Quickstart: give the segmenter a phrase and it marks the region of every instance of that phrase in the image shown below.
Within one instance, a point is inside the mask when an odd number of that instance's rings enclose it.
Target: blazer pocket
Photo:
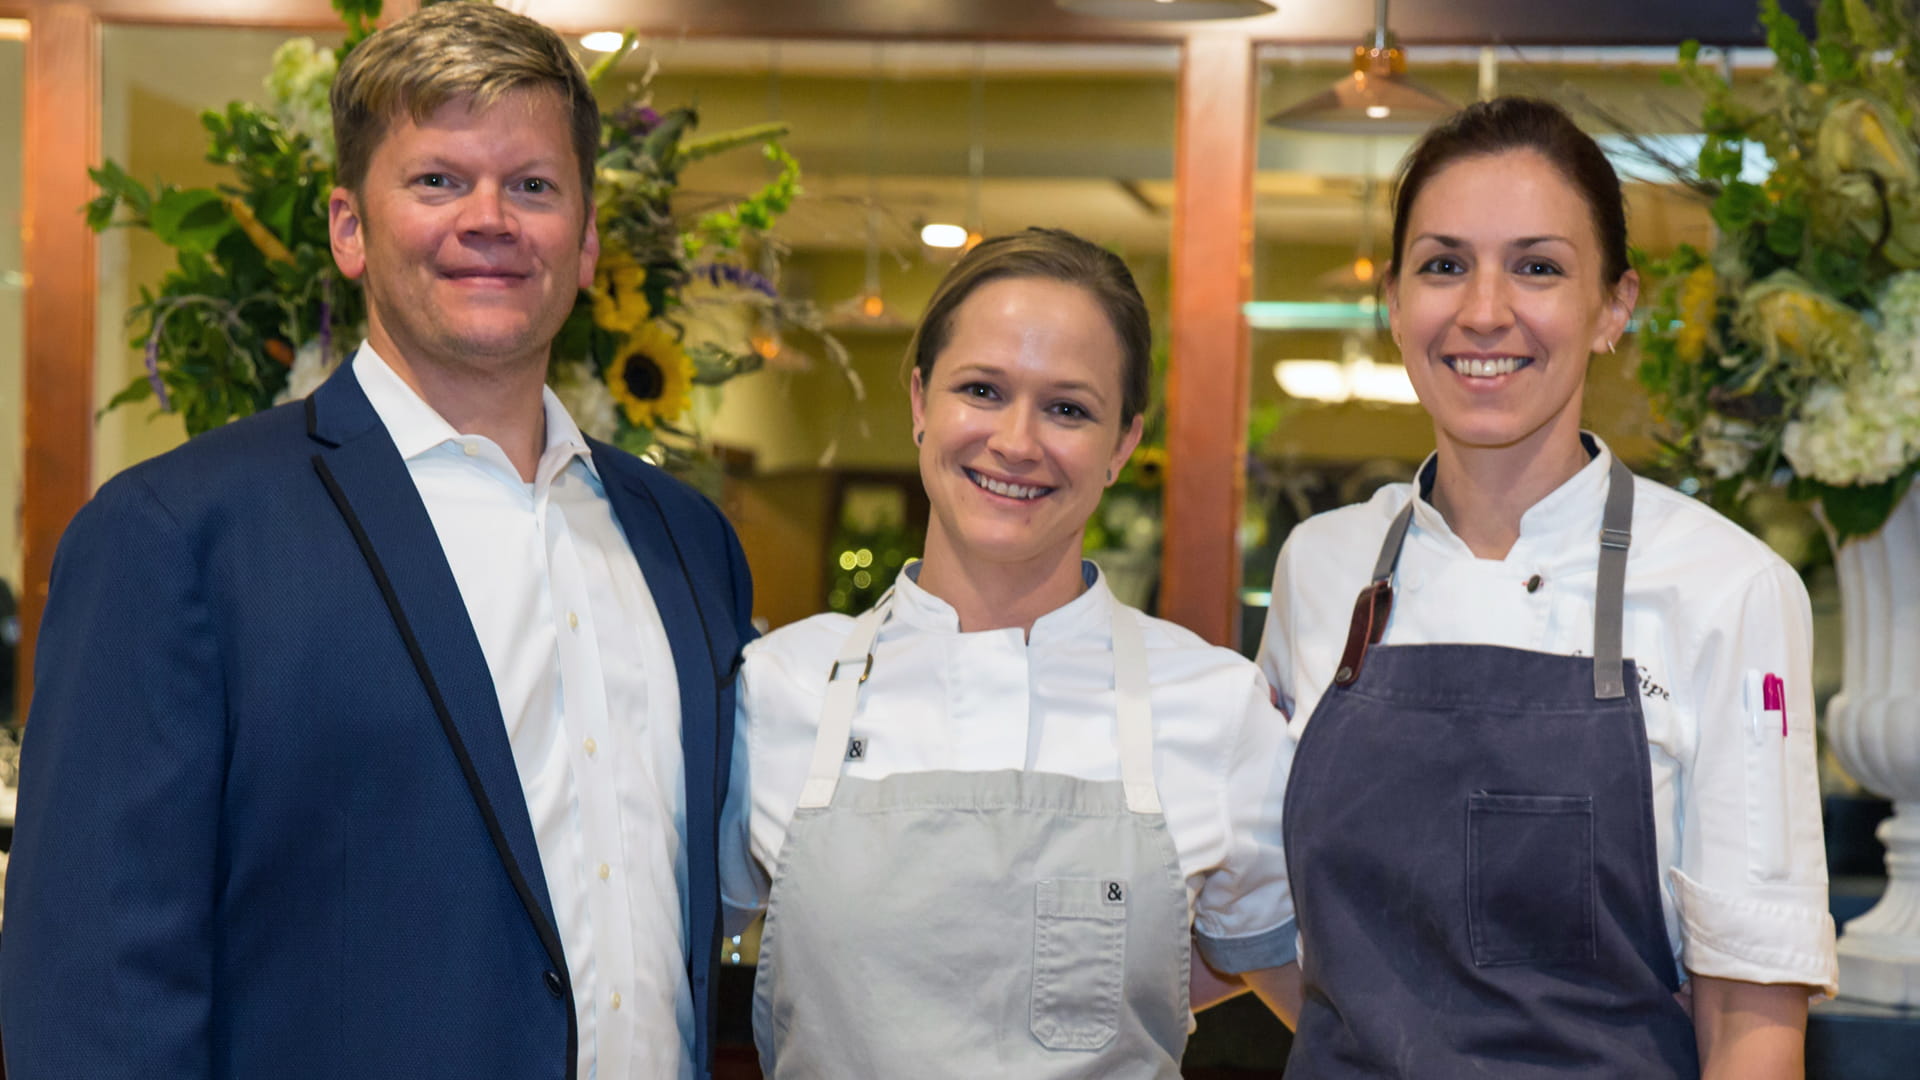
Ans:
[[[1076,879],[1046,879],[1036,885],[1031,1021],[1032,1034],[1049,1050],[1095,1051],[1107,1045],[1116,1035],[1124,991],[1128,883],[1120,880]]]
[[[1596,955],[1592,796],[1499,794],[1481,792],[1469,795],[1469,877],[1468,922],[1474,961],[1479,966],[1537,964],[1589,960]]]

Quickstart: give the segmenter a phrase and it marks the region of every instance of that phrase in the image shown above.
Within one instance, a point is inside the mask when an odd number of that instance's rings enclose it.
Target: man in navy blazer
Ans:
[[[749,629],[750,582],[736,538],[715,507],[651,466],[580,436],[542,383],[550,344],[599,252],[589,201],[599,116],[575,61],[544,27],[485,4],[437,4],[360,44],[342,66],[334,101],[342,183],[330,205],[335,258],[368,294],[369,342],[310,397],[213,431],[111,480],[75,519],[60,546],[41,632],[0,954],[0,1026],[12,1079],[464,1080],[707,1076],[718,941],[715,822],[729,772],[734,670]],[[671,913],[664,937],[644,913]]]

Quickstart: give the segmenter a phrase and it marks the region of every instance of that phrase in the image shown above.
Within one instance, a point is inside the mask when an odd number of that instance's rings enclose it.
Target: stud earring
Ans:
[[[916,445],[922,445],[924,440],[924,431],[915,431],[913,434],[913,440]]]
[[[1115,480],[1115,471],[1111,467],[1107,470],[1106,481],[1108,484],[1112,484]]]

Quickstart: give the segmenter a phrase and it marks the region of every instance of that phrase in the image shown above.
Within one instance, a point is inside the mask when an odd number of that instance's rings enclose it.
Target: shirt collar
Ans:
[[[1028,637],[1029,644],[1050,644],[1057,640],[1067,640],[1097,627],[1105,628],[1111,594],[1100,568],[1090,560],[1082,560],[1082,577],[1086,588],[1075,598],[1037,618]],[[917,561],[906,566],[895,580],[893,614],[919,630],[950,634],[960,633],[958,614],[951,605],[920,586],[916,580],[922,564]]]
[[[1585,466],[1523,513],[1516,548],[1544,543],[1554,545],[1569,537],[1596,533],[1603,513],[1613,456],[1606,444],[1595,435],[1583,430],[1579,435],[1591,458]],[[1429,455],[1416,473],[1414,484],[1414,527],[1458,543],[1464,548],[1430,499],[1437,463],[1437,451]]]
[[[395,372],[368,341],[362,341],[353,358],[353,372],[362,389],[404,459],[409,461],[449,442],[458,442],[464,437]],[[579,457],[596,480],[600,478],[585,438],[550,387],[542,387],[546,441],[542,456],[542,472],[549,471],[549,461],[558,449],[566,460]]]

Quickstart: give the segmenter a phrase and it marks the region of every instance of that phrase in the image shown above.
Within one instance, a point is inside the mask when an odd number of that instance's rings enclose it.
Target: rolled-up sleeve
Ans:
[[[1245,668],[1245,691],[1238,713],[1239,730],[1223,762],[1218,809],[1227,822],[1227,851],[1221,867],[1208,876],[1196,899],[1195,937],[1204,960],[1218,971],[1237,973],[1281,966],[1296,958],[1295,920],[1282,839],[1282,811],[1293,746],[1284,716],[1273,707],[1267,681],[1253,668]]]
[[[1721,601],[1702,627],[1691,680],[1699,731],[1683,792],[1681,857],[1669,876],[1681,927],[1683,965],[1694,974],[1761,983],[1800,983],[1834,993],[1837,980],[1834,925],[1829,910],[1815,748],[1810,605],[1800,578],[1781,561],[1774,560]]]

